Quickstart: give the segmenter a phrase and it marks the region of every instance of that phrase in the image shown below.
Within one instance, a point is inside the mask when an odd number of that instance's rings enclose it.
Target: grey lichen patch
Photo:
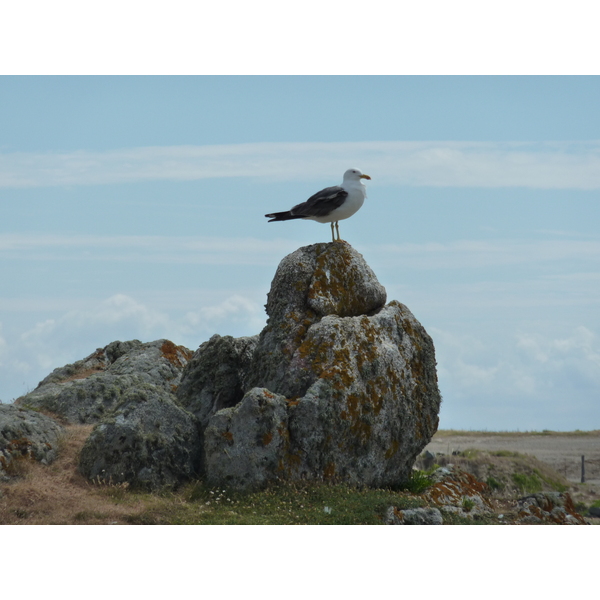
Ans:
[[[125,342],[113,342],[103,349],[99,349],[82,361],[57,369],[40,383],[34,391],[18,399],[16,403],[20,405],[47,410],[73,423],[96,423],[117,406],[127,392],[147,384],[154,385],[171,393],[176,389],[179,384],[183,370],[191,354],[189,350],[163,339],[144,344],[136,340]]]

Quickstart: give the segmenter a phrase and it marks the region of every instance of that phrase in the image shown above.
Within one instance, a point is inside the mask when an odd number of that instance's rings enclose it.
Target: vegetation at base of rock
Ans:
[[[434,483],[431,477],[431,471],[424,471],[417,469],[413,469],[409,479],[399,486],[399,489],[405,491],[415,494],[419,494],[423,492],[427,489]]]
[[[91,425],[68,425],[60,442],[58,458],[47,466],[31,460],[23,461],[20,476],[0,485],[0,524],[278,524],[383,524],[391,506],[398,512],[436,506],[427,500],[430,487],[421,494],[406,491],[360,487],[345,484],[310,481],[274,482],[257,492],[237,492],[196,480],[189,482],[175,491],[144,492],[134,489],[125,482],[90,482],[77,471],[78,455],[92,429]],[[440,507],[444,524],[499,524],[516,522],[516,511],[504,503],[488,514],[478,513],[471,492],[465,488],[459,502],[462,512],[453,512]],[[430,475],[429,471],[415,471],[414,479],[418,481],[438,475],[441,470],[434,466]],[[490,457],[495,461],[509,461],[514,465],[514,457]],[[533,457],[520,457],[525,461]]]
[[[423,505],[422,501],[408,494],[387,490],[355,487],[343,484],[331,484],[311,482],[282,482],[270,484],[264,491],[250,493],[242,493],[215,488],[210,488],[199,481],[189,486],[182,492],[205,509],[203,513],[194,515],[192,511],[181,511],[176,517],[180,523],[227,524],[270,524],[355,525],[364,524],[381,525],[386,508],[391,504],[401,505],[404,509],[413,508]]]
[[[385,511],[391,503],[405,509],[420,507],[424,501],[407,493],[388,490],[352,487],[348,485],[311,482],[277,482],[259,492],[245,493],[209,486],[201,481],[193,481],[177,490],[152,493],[133,490],[123,482],[118,484],[90,482],[78,473],[76,467],[78,453],[91,427],[79,426],[70,430],[61,456],[52,465],[46,466],[29,460],[20,477],[3,485],[0,497],[0,524],[218,524],[329,524],[333,525],[354,524],[382,524]]]

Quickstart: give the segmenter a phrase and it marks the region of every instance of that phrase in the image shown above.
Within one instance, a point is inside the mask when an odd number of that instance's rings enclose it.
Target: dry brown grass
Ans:
[[[62,440],[59,455],[56,461],[49,466],[45,466],[33,461],[20,461],[17,468],[19,477],[6,484],[1,484],[0,509],[0,524],[103,524],[128,522],[146,508],[140,500],[132,502],[122,499],[117,488],[110,490],[90,484],[77,470],[78,455],[93,426],[89,425],[71,425],[66,427],[66,434]]]

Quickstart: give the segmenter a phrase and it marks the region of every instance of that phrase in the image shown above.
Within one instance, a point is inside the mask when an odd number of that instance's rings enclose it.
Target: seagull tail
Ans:
[[[305,218],[304,215],[294,215],[289,211],[285,211],[283,212],[273,213],[265,215],[266,217],[270,218],[269,222],[276,221],[283,221],[302,218]]]

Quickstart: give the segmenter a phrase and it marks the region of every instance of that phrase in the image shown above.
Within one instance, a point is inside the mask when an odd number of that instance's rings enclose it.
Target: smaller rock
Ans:
[[[586,524],[584,519],[575,509],[571,496],[566,492],[540,492],[517,500],[518,512],[518,522],[525,524],[540,524],[544,523],[565,524]]]
[[[427,501],[436,505],[446,512],[453,513],[470,519],[492,514],[493,510],[488,496],[490,492],[489,487],[471,474],[451,465],[436,469],[432,475],[434,484],[424,492],[423,496]]]
[[[35,411],[26,409],[12,404],[0,404],[0,478],[6,479],[12,472],[15,460],[24,458],[38,461],[44,464],[49,464],[57,457],[59,441],[64,432],[63,428],[52,418]]]
[[[420,508],[403,510],[390,506],[386,512],[385,523],[389,525],[443,525],[443,518],[441,512],[436,508]]]
[[[153,490],[176,487],[183,482],[198,475],[201,457],[201,444],[196,421],[192,415],[174,403],[170,394],[156,386],[144,385],[128,392],[113,414],[94,428],[81,451],[79,469],[86,477],[95,482],[105,484],[127,484],[137,488]]]
[[[283,475],[282,457],[288,444],[287,409],[286,399],[263,388],[254,388],[248,392],[237,406],[220,410],[210,420],[204,434],[204,446],[206,458],[206,475],[208,483],[244,490],[259,488]]]

